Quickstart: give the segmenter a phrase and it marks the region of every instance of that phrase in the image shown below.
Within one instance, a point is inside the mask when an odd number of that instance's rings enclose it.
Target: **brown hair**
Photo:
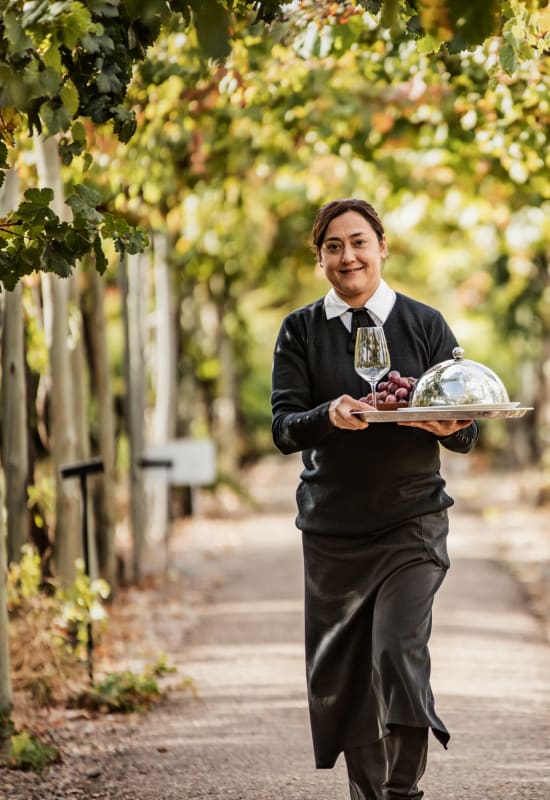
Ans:
[[[332,220],[341,215],[349,211],[357,212],[367,220],[374,230],[379,241],[382,242],[384,235],[384,229],[380,218],[374,207],[365,201],[354,198],[347,198],[332,201],[322,206],[318,211],[315,218],[312,230],[312,235],[314,248],[318,251],[322,244],[328,227]]]

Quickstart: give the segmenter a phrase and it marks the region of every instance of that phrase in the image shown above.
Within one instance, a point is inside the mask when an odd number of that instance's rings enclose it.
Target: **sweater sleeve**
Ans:
[[[471,451],[477,441],[479,434],[478,424],[474,421],[470,426],[461,429],[449,436],[439,438],[440,444],[450,451],[465,454]]]
[[[272,380],[272,432],[274,443],[281,452],[287,454],[314,447],[334,430],[328,416],[329,401],[313,407],[309,373],[306,354],[307,334],[305,319],[291,315],[284,320],[276,342],[273,365]]]

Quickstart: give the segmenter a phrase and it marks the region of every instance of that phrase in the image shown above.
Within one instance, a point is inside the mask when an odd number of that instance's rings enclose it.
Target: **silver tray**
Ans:
[[[449,406],[405,407],[391,411],[354,411],[350,412],[357,415],[365,422],[385,422],[465,420],[469,419],[500,418],[521,418],[529,411],[533,411],[532,407],[520,407],[518,403],[504,403],[500,404],[483,405],[475,404]]]

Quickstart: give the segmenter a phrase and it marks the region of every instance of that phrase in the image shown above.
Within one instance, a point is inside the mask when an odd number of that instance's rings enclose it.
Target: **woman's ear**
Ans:
[[[316,248],[316,254],[317,262],[318,266],[322,269],[324,268],[324,265],[321,258],[321,252],[320,248]]]
[[[387,246],[387,242],[385,234],[384,234],[380,243],[380,249],[382,258],[387,258],[389,255],[388,247]]]

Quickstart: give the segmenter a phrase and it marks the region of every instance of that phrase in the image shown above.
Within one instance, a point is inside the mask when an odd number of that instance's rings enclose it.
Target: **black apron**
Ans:
[[[433,600],[449,566],[446,545],[448,526],[447,511],[443,510],[421,516],[387,530],[363,536],[329,535],[303,531],[305,579],[305,636],[308,697],[316,767],[332,768],[341,751],[364,746],[385,736],[391,724],[430,728],[445,747],[450,737],[447,729],[436,713],[430,683],[430,662],[428,643],[431,630]]]

